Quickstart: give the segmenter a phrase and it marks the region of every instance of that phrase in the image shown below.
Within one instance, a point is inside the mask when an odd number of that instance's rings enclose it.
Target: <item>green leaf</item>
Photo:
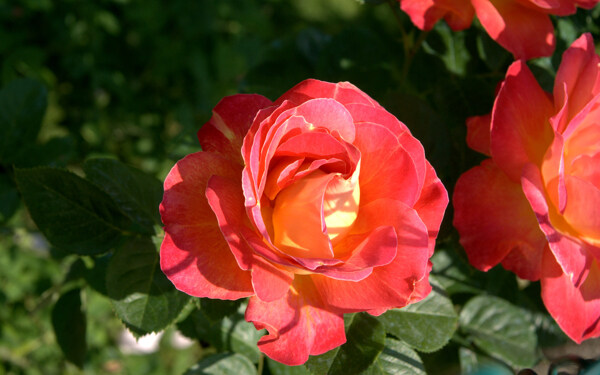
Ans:
[[[461,374],[475,374],[506,375],[512,375],[513,371],[492,358],[486,356],[475,352],[465,347],[459,347],[459,357],[461,370]]]
[[[198,300],[202,311],[208,319],[215,321],[219,321],[224,317],[238,312],[243,301],[243,299],[233,300],[234,301],[227,300],[223,300],[206,298],[202,298]]]
[[[529,367],[535,364],[537,359],[536,349],[537,343],[534,326],[531,322],[528,315],[520,309],[506,301],[497,297],[482,295],[469,300],[460,313],[459,321],[462,330],[468,334],[468,338],[474,342],[480,349],[494,357],[499,358],[516,367]]]
[[[447,292],[451,295],[458,293],[482,294],[485,284],[485,274],[470,266],[468,262],[457,254],[453,249],[441,249],[437,249],[432,257],[433,269],[432,271],[435,275],[436,279]]]
[[[423,46],[426,52],[439,57],[443,62],[447,70],[452,73],[456,74],[460,76],[464,76],[467,70],[467,65],[470,59],[470,55],[466,47],[465,41],[466,31],[458,32],[452,31],[448,25],[444,22],[440,22],[435,25],[433,33],[429,35]]]
[[[117,315],[135,335],[141,335],[162,330],[175,321],[189,300],[189,296],[176,290],[173,285],[162,272],[159,265],[159,256],[151,240],[147,238],[132,239],[118,249],[108,265],[106,279],[106,287],[108,295],[111,299]]]
[[[430,352],[438,350],[448,342],[457,328],[457,322],[458,318],[452,303],[446,295],[444,291],[434,277],[430,275],[430,281],[433,288],[430,294],[423,300],[400,309],[389,310],[378,318],[384,325],[387,332],[401,339],[414,349],[425,352]]]
[[[162,183],[154,177],[113,159],[90,159],[84,163],[83,167],[87,178],[111,196],[121,209],[133,222],[142,226],[143,233],[150,234],[154,233],[153,225],[161,223],[158,207],[162,198],[163,192]]]
[[[251,361],[245,357],[239,354],[225,353],[220,353],[205,358],[185,372],[184,375],[229,375],[233,374],[240,375],[256,375],[257,371]]]
[[[267,364],[269,371],[272,375],[310,375],[310,371],[306,367],[302,365],[296,366],[288,366],[273,360],[267,357]]]
[[[7,174],[0,173],[0,222],[5,222],[9,220],[13,215],[16,211],[19,206],[20,201],[19,198],[18,191],[14,183]]]
[[[122,214],[118,207],[108,195],[89,182],[67,171],[45,167],[28,169],[15,169],[15,176],[18,188],[29,211],[32,218],[40,230],[52,244],[66,251],[82,255],[91,255],[105,252],[121,241],[121,236],[131,225],[129,219]]]
[[[83,366],[87,349],[86,338],[86,318],[81,308],[81,304],[80,289],[72,289],[61,296],[57,301],[52,310],[51,318],[54,331],[57,341],[67,360],[71,362],[80,368],[84,367]]]
[[[425,369],[422,361],[418,354],[406,344],[399,340],[389,337],[385,341],[385,346],[382,352],[377,359],[369,369],[361,374],[368,375],[426,375]]]
[[[307,368],[314,374],[327,374],[331,375],[342,374],[348,374],[348,368],[358,374],[370,367],[383,350],[385,345],[385,331],[382,324],[375,318],[365,313],[355,314],[346,331],[347,342],[343,345],[324,354],[319,356],[311,357],[306,364]]]
[[[182,322],[177,325],[187,337],[210,343],[220,351],[229,351],[242,354],[254,362],[258,362],[260,352],[256,344],[264,332],[257,331],[253,324],[245,321],[243,312],[246,305],[242,305],[237,312],[229,316],[216,320],[210,319],[203,310],[198,310],[192,311],[188,317]]]
[[[44,86],[40,82],[29,79],[18,79],[12,81],[0,91],[0,163],[10,163],[19,155],[22,148],[26,145],[35,142],[40,129],[42,120],[47,104],[47,92]]]

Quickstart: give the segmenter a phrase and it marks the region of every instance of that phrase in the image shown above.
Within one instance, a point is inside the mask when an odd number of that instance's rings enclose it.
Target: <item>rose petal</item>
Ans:
[[[600,243],[600,190],[590,182],[569,175],[565,177],[566,181],[567,200],[564,212],[565,220],[577,230],[583,237],[592,239]],[[599,164],[596,168],[600,168]]]
[[[241,189],[234,181],[214,175],[209,181],[206,191],[206,196],[217,218],[221,232],[228,243],[231,251],[241,269],[252,269],[252,284],[257,297],[265,301],[271,301],[281,298],[287,291],[293,280],[293,273],[267,261],[255,253],[253,246],[254,242],[249,243],[246,238],[248,229],[245,219],[245,213]],[[268,254],[273,258],[273,251]]]
[[[338,280],[359,281],[371,275],[373,268],[386,265],[395,259],[397,252],[397,236],[394,228],[390,226],[375,228],[365,239],[365,235],[346,236],[336,249],[340,250],[351,249],[351,254],[341,265],[319,267],[312,272],[321,274]]]
[[[210,177],[216,175],[235,179],[240,177],[241,166],[233,163],[220,154],[209,152],[199,152],[188,155],[175,164],[165,179],[164,186],[165,192],[160,207],[161,218],[167,230],[171,224],[192,225],[217,224],[214,215],[203,193]]]
[[[553,138],[553,130],[548,121],[554,110],[553,106],[545,92],[539,86],[529,69],[523,61],[516,61],[511,65],[495,102],[492,117],[491,140],[491,153],[496,164],[514,181],[519,181],[523,165],[529,162],[540,164]]]
[[[360,311],[380,309],[386,309],[405,306],[410,301],[417,282],[423,279],[427,272],[429,254],[427,229],[415,211],[401,202],[388,199],[381,199],[360,207],[360,214],[349,235],[369,235],[373,229],[383,226],[393,226],[396,232],[398,240],[397,257],[387,265],[375,268],[370,276],[358,282],[342,281],[318,275],[312,276],[316,286],[325,300],[332,306],[349,311]]]
[[[310,355],[319,355],[341,345],[346,341],[342,314],[334,311],[321,298],[318,291],[307,276],[296,278],[287,295],[277,301],[269,302],[264,302],[254,297],[250,298],[246,313],[246,320],[253,323],[257,329],[267,328],[268,334],[259,340],[258,345],[261,351],[274,360],[290,366],[304,364]]]
[[[462,30],[469,27],[472,21],[474,14],[474,10],[469,1],[465,0],[400,0],[400,8],[409,15],[413,24],[422,30],[431,30],[433,27],[441,18],[445,18],[449,26],[455,31]]]
[[[528,59],[545,56],[549,56],[553,53],[555,46],[555,41],[553,25],[548,15],[532,7],[522,5],[520,1],[502,0],[472,0],[473,7],[481,24],[492,38],[515,56],[515,59]]]
[[[600,67],[599,69],[600,57],[596,54],[593,40],[591,34],[587,33],[577,39],[564,53],[562,57],[562,61],[557,72],[554,87],[554,93],[555,105],[557,109],[565,107],[568,108],[561,118],[561,126],[556,128],[558,132],[563,132],[565,127],[574,116],[589,103],[592,98],[600,92]]]
[[[376,124],[364,123],[357,130],[357,137],[354,145],[361,151],[361,172],[360,176],[361,198],[361,205],[366,204],[380,198],[389,198],[401,201],[412,207],[418,198],[423,182],[419,180],[419,175],[412,157],[398,142],[395,136],[387,129]],[[425,174],[423,169],[423,179]]]
[[[271,105],[271,101],[261,95],[251,94],[239,94],[237,95],[229,96],[222,99],[213,110],[213,114],[210,120],[201,127],[197,134],[201,146],[204,151],[213,151],[218,152],[237,162],[241,162],[240,152],[244,137],[251,125],[252,121],[259,110]]]
[[[537,218],[541,230],[545,233],[549,246],[561,267],[576,287],[583,283],[588,273],[592,258],[587,248],[587,245],[574,237],[569,236],[557,231],[555,227],[556,225],[564,230],[568,229],[568,225],[563,222],[564,218],[553,211],[550,211],[542,182],[541,174],[537,168],[531,164],[526,164],[523,170],[522,187],[524,192]]]
[[[590,272],[584,283],[578,287],[574,286],[569,276],[565,274],[550,251],[545,251],[543,259],[543,274],[541,280],[541,292],[544,303],[549,312],[564,332],[578,344],[587,339],[600,336],[600,268],[596,259],[590,266]]]
[[[233,300],[249,296],[254,294],[250,278],[250,272],[241,270],[237,264],[217,226],[203,226],[186,227],[173,224],[165,234],[160,251],[160,265],[163,272],[175,286],[179,290],[196,297],[204,297],[220,299]]]
[[[535,216],[519,184],[511,181],[491,159],[486,159],[481,165],[471,169],[462,175],[457,182],[453,195],[454,217],[453,223],[460,235],[460,243],[465,249],[471,264],[480,270],[487,271],[509,256],[503,265],[516,273],[521,278],[536,280],[540,277],[540,261],[542,252],[546,244],[546,239],[540,230]],[[516,260],[531,260],[531,263],[519,264]]]
[[[408,128],[393,115],[381,107],[374,107],[370,105],[355,103],[345,104],[345,106],[351,115],[356,126],[360,126],[361,123],[371,123],[376,122],[377,124],[385,127],[397,136],[409,130]]]
[[[448,193],[440,180],[437,176],[432,166],[427,161],[427,172],[424,185],[418,200],[415,204],[414,208],[428,229],[429,239],[429,252],[430,256],[433,254],[435,243],[444,214],[449,201]]]
[[[379,104],[362,91],[355,86],[348,82],[340,82],[336,84],[312,79],[308,79],[294,86],[273,103],[277,105],[285,101],[290,101],[298,105],[314,98],[331,98],[344,105],[351,103],[359,103],[379,107]]]
[[[273,212],[274,240],[275,246],[290,255],[297,258],[332,258],[333,254],[327,233],[323,213],[323,199],[327,185],[336,175],[315,171],[311,175],[299,180],[279,193],[276,199]]]
[[[486,115],[469,117],[466,122],[467,130],[467,136],[466,140],[467,144],[470,148],[487,156],[491,156],[490,147],[491,117],[491,113]]]

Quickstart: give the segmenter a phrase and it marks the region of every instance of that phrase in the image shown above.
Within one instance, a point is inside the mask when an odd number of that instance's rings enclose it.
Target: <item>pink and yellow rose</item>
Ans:
[[[511,53],[518,59],[530,59],[536,57],[549,56],[553,53],[555,46],[554,28],[549,15],[565,16],[575,13],[577,7],[592,9],[600,0],[399,0],[401,9],[409,15],[413,23],[422,30],[429,30],[433,28],[434,24],[443,18],[454,31],[466,29],[471,25],[475,14],[490,37]]]
[[[600,57],[596,54],[592,37],[587,33],[573,43],[564,55],[556,77],[552,94],[543,92],[524,61],[516,61],[510,67],[497,95],[491,115],[468,119],[467,141],[470,147],[491,157],[464,174],[457,183],[453,199],[455,210],[454,224],[460,233],[460,240],[473,266],[485,271],[499,263],[525,280],[541,280],[542,296],[545,306],[566,334],[577,342],[600,335]]]
[[[350,83],[335,84],[307,79],[273,102],[259,95],[236,95],[224,98],[214,109],[212,118],[197,133],[203,151],[188,155],[174,166],[165,180],[165,194],[160,209],[165,228],[165,237],[160,251],[161,268],[178,289],[193,296],[233,300],[250,296],[245,318],[259,328],[269,331],[259,342],[259,348],[269,357],[289,365],[303,364],[310,355],[321,354],[346,342],[342,314],[363,311],[376,315],[420,300],[430,292],[429,275],[435,240],[448,200],[447,193],[431,166],[425,159],[423,148],[404,125],[372,99]]]

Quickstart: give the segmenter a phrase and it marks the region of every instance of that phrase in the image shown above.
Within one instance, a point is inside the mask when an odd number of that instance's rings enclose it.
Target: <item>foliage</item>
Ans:
[[[263,357],[255,345],[262,333],[244,320],[239,303],[191,298],[175,289],[159,270],[157,248],[162,236],[158,207],[162,194],[160,182],[177,159],[199,149],[194,135],[222,96],[240,92],[257,92],[273,99],[301,80],[310,77],[331,81],[350,80],[402,120],[423,143],[427,155],[450,193],[459,174],[482,160],[465,146],[465,118],[490,112],[496,87],[512,58],[492,41],[479,26],[453,33],[442,21],[431,32],[419,32],[393,1],[318,0],[216,1],[101,0],[89,1],[8,1],[0,5],[0,66],[0,307],[0,374],[59,374],[96,373],[174,373],[203,374],[240,373],[291,374],[326,373],[399,374],[454,374],[491,362],[515,369],[534,365],[542,356],[542,346],[563,344],[567,339],[545,312],[536,283],[525,283],[498,266],[485,274],[470,267],[451,226],[452,210],[447,211],[433,259],[433,293],[422,302],[375,317],[364,313],[346,316],[347,344],[309,360],[306,366],[286,367]],[[600,7],[559,19],[553,18],[559,42],[554,56],[528,62],[537,78],[549,91],[562,51],[585,30],[600,41]],[[138,336],[165,330],[159,352],[133,355],[118,350],[119,336],[125,327]],[[191,347],[177,350],[168,340],[177,329],[195,341]]]

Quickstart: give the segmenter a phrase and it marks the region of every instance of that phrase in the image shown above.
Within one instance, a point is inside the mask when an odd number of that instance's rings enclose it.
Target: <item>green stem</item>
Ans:
[[[260,353],[258,361],[258,366],[257,373],[258,375],[262,375],[264,367],[264,354],[262,353]]]

